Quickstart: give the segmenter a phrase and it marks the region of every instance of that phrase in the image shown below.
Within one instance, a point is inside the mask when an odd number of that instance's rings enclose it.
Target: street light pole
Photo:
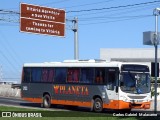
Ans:
[[[157,113],[157,58],[158,54],[157,56],[158,52],[158,50],[157,52],[159,42],[158,41],[158,16],[160,13],[160,8],[156,8],[155,10],[154,8],[155,22],[155,30],[154,39],[153,43],[155,47],[155,93],[154,108],[154,113]]]
[[[77,60],[79,59],[79,49],[78,36],[78,19],[76,16],[73,21],[74,23],[74,29],[73,27],[74,35],[74,59]]]

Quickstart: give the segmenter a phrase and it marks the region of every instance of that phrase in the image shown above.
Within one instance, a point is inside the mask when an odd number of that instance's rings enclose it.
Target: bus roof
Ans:
[[[103,60],[99,59],[101,60],[90,59],[92,60],[65,60],[62,62],[52,62],[36,63],[26,63],[25,62],[24,67],[121,67],[122,64],[138,64],[136,63],[132,63],[116,62],[111,61],[113,62],[105,60]],[[141,65],[143,64],[139,64],[137,65]]]

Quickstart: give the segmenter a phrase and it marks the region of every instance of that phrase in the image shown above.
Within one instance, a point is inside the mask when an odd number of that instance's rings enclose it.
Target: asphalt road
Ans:
[[[26,101],[23,100],[19,98],[4,97],[0,97],[0,107],[1,105],[6,106],[15,106],[25,108],[40,109],[48,110],[55,111],[67,111],[67,109],[65,110],[63,106],[58,106],[52,105],[51,108],[41,108],[41,105],[37,103],[33,103]]]
[[[18,98],[12,98],[4,97],[0,97],[0,103],[2,104],[13,105],[17,105],[18,106],[22,103],[29,103],[29,102],[22,100]]]

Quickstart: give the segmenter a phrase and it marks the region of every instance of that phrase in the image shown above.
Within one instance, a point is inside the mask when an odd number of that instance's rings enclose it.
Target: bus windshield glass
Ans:
[[[120,86],[122,91],[124,92],[138,94],[142,94],[149,93],[150,91],[150,79],[149,68],[146,66],[135,65],[135,67],[132,65],[129,71],[126,70],[130,67],[127,65],[128,68],[126,69],[122,68],[122,70],[120,80]],[[138,69],[135,68],[138,67]]]

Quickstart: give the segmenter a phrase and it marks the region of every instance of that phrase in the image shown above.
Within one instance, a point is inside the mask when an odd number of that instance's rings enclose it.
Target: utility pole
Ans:
[[[159,38],[158,33],[158,16],[160,13],[160,8],[155,8],[157,9],[154,9],[153,13],[155,16],[155,27],[154,42],[153,43],[155,47],[155,87],[154,85],[155,89],[155,93],[154,108],[154,112],[157,113],[157,58],[158,54],[157,56],[158,52],[158,50],[157,52],[159,42],[158,38],[159,40],[158,36]]]
[[[158,17],[160,14],[160,8],[156,8],[153,10],[153,14],[155,17],[155,30],[156,31],[152,32],[147,31],[149,32],[144,32],[143,35],[143,44],[146,45],[154,45],[155,49],[155,64],[154,73],[153,77],[155,77],[155,83],[154,90],[155,88],[154,97],[154,112],[156,115],[157,111],[157,77],[159,76],[158,74],[160,73],[157,73],[159,68],[158,67],[158,63],[157,65],[158,61],[157,63],[158,59],[157,61],[158,56],[158,52],[159,38],[160,33],[158,33]]]
[[[78,36],[78,19],[76,16],[73,21],[72,19],[72,21],[74,24],[74,28],[72,29],[74,33],[74,59],[77,60],[79,59],[79,49]]]

